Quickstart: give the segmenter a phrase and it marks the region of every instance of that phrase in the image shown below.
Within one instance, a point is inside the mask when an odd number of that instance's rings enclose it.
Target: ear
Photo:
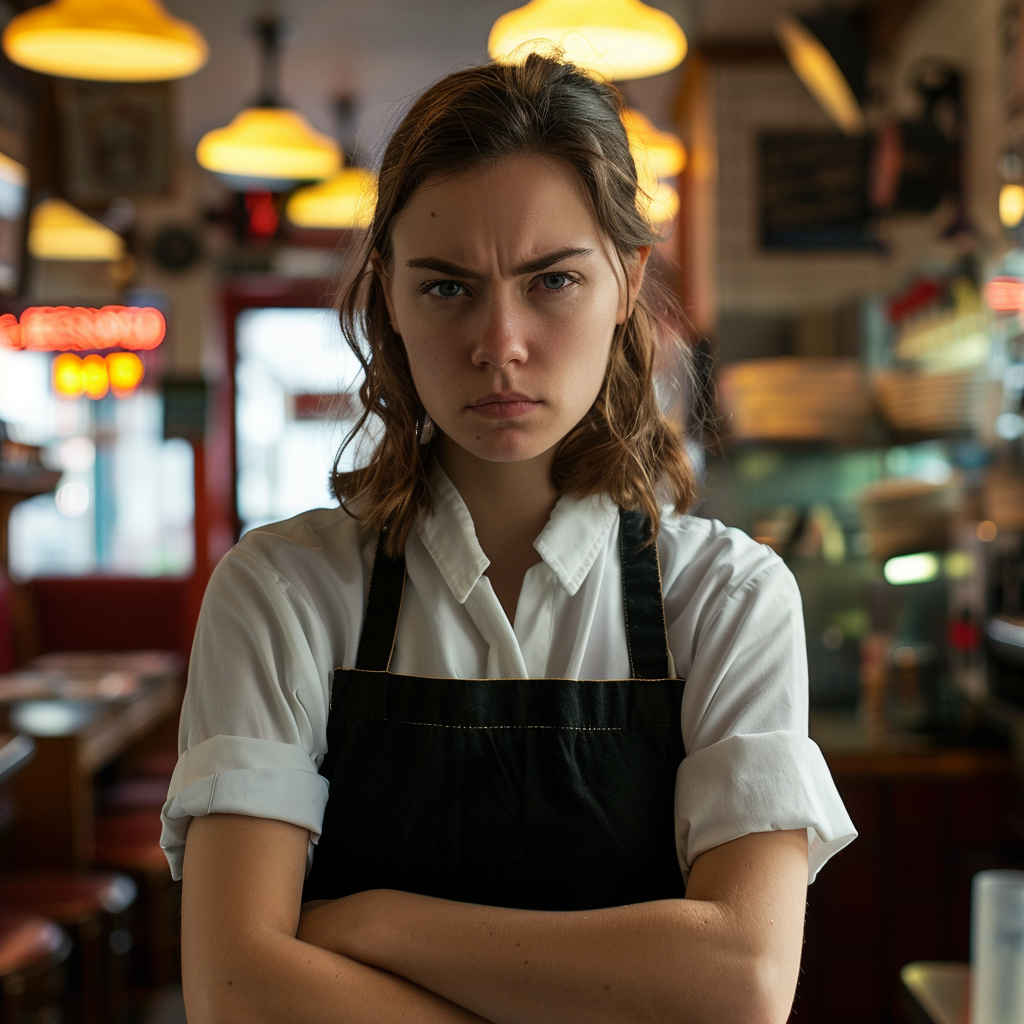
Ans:
[[[626,290],[620,299],[617,321],[620,325],[626,321],[632,313],[635,302],[643,281],[646,265],[652,251],[652,246],[645,245],[638,248],[632,261],[626,264]]]
[[[400,336],[392,298],[392,282],[387,266],[380,258],[375,249],[370,258],[371,268],[379,279],[384,296],[392,329]]]

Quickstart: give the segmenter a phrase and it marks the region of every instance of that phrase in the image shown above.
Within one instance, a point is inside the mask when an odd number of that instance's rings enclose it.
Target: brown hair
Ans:
[[[346,509],[353,502],[366,529],[389,529],[385,547],[392,556],[402,551],[418,510],[431,507],[428,473],[433,446],[429,420],[415,390],[402,341],[391,326],[375,259],[387,266],[392,256],[391,233],[396,218],[421,182],[439,175],[457,174],[479,164],[522,153],[555,156],[574,169],[600,226],[610,239],[623,266],[657,238],[637,204],[637,175],[620,115],[619,93],[559,59],[533,54],[520,64],[490,63],[451,74],[428,89],[412,106],[387,145],[379,176],[376,208],[355,276],[340,298],[342,333],[366,370],[360,391],[364,412],[338,452],[332,475],[333,491]],[[636,299],[630,317],[616,329],[602,391],[585,417],[561,441],[552,467],[553,482],[560,492],[579,497],[605,492],[620,506],[643,510],[651,519],[655,537],[660,523],[658,488],[664,486],[677,511],[684,512],[695,496],[695,478],[678,432],[660,411],[653,385],[664,312],[672,306],[664,289],[647,279]],[[380,420],[384,431],[367,465],[348,472],[338,470],[342,455],[372,415]]]

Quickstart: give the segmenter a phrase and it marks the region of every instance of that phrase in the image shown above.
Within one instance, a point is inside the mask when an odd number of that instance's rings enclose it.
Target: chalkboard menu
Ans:
[[[763,133],[758,140],[760,187],[760,210],[761,244],[766,249],[801,250],[838,250],[879,248],[879,242],[871,232],[868,199],[868,173],[871,151],[869,138],[849,137],[836,132],[814,133]]]

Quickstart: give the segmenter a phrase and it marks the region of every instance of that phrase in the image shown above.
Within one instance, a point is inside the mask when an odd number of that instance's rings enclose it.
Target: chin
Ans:
[[[485,461],[496,463],[514,463],[528,461],[541,456],[552,447],[552,443],[535,437],[525,436],[519,431],[505,430],[487,436],[466,438],[462,446],[471,454]]]

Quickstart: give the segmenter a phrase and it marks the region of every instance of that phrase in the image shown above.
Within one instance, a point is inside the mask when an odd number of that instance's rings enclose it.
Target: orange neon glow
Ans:
[[[94,353],[81,358],[71,353],[63,353],[55,358],[52,365],[52,375],[54,391],[63,398],[74,399],[85,395],[94,400],[102,399],[111,389],[117,398],[126,397],[134,392],[144,377],[144,365],[137,355],[129,352],[115,352],[104,357]]]
[[[0,315],[0,345],[19,350],[50,351],[86,351],[119,348],[133,350],[152,350],[161,343],[166,333],[166,323],[160,311],[152,307],[105,306],[99,309],[86,307],[44,307],[28,307],[19,318],[9,313]]]
[[[117,352],[106,356],[106,366],[111,388],[117,396],[130,394],[138,387],[144,376],[144,369],[142,361],[135,354],[128,352]]]
[[[109,390],[109,377],[105,361],[102,356],[91,354],[85,357],[82,362],[82,376],[85,392],[90,399],[98,400],[104,397]]]
[[[1024,281],[1008,277],[996,277],[989,282],[985,289],[985,299],[990,308],[995,311],[1017,311],[1024,310]]]
[[[72,399],[80,397],[84,392],[84,383],[82,377],[82,360],[73,354],[65,353],[56,357],[52,364],[52,376],[54,391],[61,397]]]

